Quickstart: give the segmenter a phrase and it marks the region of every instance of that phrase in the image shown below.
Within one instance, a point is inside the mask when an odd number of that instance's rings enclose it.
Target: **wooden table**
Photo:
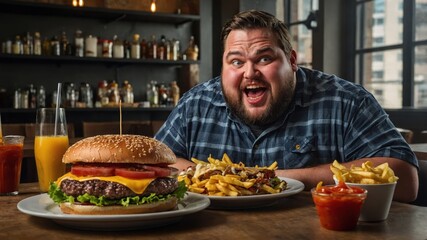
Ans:
[[[426,239],[427,235],[426,219],[427,213],[427,208],[397,202],[393,202],[388,219],[382,222],[372,223],[360,222],[356,230],[345,232],[340,232],[328,230],[321,227],[310,194],[305,192],[286,198],[282,202],[270,207],[248,210],[235,210],[231,211],[219,210],[205,210],[185,216],[181,222],[158,228],[132,231],[101,232],[76,230],[64,227],[50,220],[26,215],[16,208],[17,203],[24,198],[38,194],[37,183],[29,183],[20,185],[20,196],[0,196],[0,239],[29,239],[33,240],[42,239],[106,239],[183,239],[187,240],[192,239],[361,239],[365,240],[374,239]]]
[[[418,160],[427,160],[427,143],[418,143],[416,144],[410,144],[410,146],[412,150],[415,154],[417,156]]]

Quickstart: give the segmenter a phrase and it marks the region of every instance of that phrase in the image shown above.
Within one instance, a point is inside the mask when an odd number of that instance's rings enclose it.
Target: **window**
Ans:
[[[310,68],[312,67],[312,33],[311,28],[315,26],[316,21],[310,21],[312,15],[318,8],[318,0],[290,0],[288,6],[287,11],[288,11],[287,15],[289,16],[288,23],[289,31],[291,35],[292,46],[296,49],[298,53],[297,64],[303,66]]]
[[[427,107],[427,0],[356,0],[356,15],[355,80],[362,85],[375,96],[382,106],[386,108],[417,107],[415,108]]]

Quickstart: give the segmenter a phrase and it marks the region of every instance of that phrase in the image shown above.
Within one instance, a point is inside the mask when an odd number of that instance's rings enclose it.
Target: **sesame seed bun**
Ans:
[[[176,161],[176,155],[165,144],[153,138],[139,135],[100,135],[83,139],[70,146],[63,156],[62,162],[67,163],[75,163],[79,162],[90,163],[129,163],[152,164],[174,164]]]

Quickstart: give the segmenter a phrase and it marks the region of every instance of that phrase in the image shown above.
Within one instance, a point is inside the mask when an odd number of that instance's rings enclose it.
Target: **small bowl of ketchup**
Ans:
[[[319,185],[311,190],[312,197],[316,207],[321,226],[330,230],[345,231],[354,229],[357,225],[358,219],[360,215],[361,209],[367,195],[367,190],[358,187],[348,186],[343,182],[340,182],[336,185],[329,185],[323,186]]]

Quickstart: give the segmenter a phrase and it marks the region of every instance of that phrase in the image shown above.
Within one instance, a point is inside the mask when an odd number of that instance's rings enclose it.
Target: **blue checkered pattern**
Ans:
[[[279,168],[297,168],[306,167],[322,163],[330,163],[335,159],[341,162],[345,162],[361,158],[378,156],[399,158],[418,166],[415,156],[373,96],[362,87],[332,75],[300,67],[297,72],[297,83],[295,97],[288,110],[283,117],[257,136],[253,134],[248,126],[238,121],[235,116],[230,113],[224,101],[219,77],[200,84],[184,94],[179,103],[155,137],[169,146],[177,156],[187,159],[194,157],[205,161],[209,155],[216,158],[220,158],[226,152],[234,162],[242,162],[247,165],[269,165],[277,160]]]

